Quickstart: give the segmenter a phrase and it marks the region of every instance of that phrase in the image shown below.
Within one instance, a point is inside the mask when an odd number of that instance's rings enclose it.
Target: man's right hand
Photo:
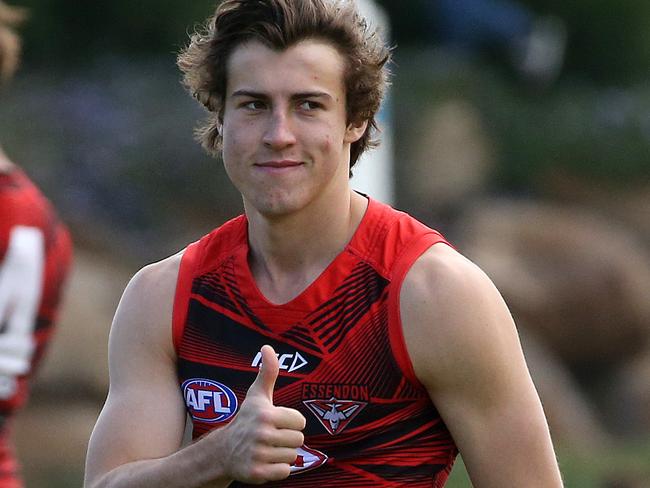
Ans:
[[[220,434],[224,435],[220,440],[225,447],[224,451],[228,456],[224,464],[232,479],[253,484],[260,484],[270,481],[286,479],[289,475],[291,464],[295,462],[297,455],[297,448],[302,446],[304,441],[303,429],[306,423],[304,416],[295,409],[273,406],[273,396],[275,383],[279,373],[279,365],[277,357],[272,347],[266,345],[261,348],[262,362],[257,377],[249,389],[237,415],[229,425],[224,428]]]

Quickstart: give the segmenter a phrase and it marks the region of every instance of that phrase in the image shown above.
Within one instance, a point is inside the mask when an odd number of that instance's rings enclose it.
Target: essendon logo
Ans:
[[[366,402],[361,402],[350,400],[338,400],[333,397],[329,401],[319,400],[308,400],[303,402],[316,417],[329,433],[331,435],[335,435],[341,433],[347,426],[360,412],[367,404]]]
[[[290,472],[292,475],[302,473],[319,467],[326,463],[328,459],[328,456],[321,452],[304,445],[297,449],[297,457],[295,462],[290,467]]]
[[[236,413],[238,405],[237,397],[231,389],[220,383],[211,380],[203,379],[191,379],[184,382],[182,386],[183,393],[186,405],[192,418],[200,422],[215,423],[223,422],[229,419]]]
[[[302,389],[303,397],[303,403],[320,422],[330,435],[340,434],[365,407],[369,401],[368,387],[364,385],[310,384],[304,384]]]

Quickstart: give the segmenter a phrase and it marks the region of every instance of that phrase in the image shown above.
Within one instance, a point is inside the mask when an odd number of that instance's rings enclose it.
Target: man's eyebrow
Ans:
[[[264,99],[269,98],[264,93],[248,90],[242,89],[244,90],[238,90],[232,93],[230,97],[247,97],[260,99]]]
[[[308,91],[310,92],[305,92],[297,93],[291,96],[292,99],[319,98],[330,98],[331,100],[332,96],[328,93],[327,92],[313,91]]]
[[[291,96],[291,100],[298,100],[308,98],[326,98],[330,99],[333,98],[329,93],[320,91],[307,91],[305,92],[296,93]],[[252,90],[243,89],[241,90],[237,90],[230,95],[232,97],[248,97],[258,99],[265,99],[269,98],[267,94],[259,92]]]

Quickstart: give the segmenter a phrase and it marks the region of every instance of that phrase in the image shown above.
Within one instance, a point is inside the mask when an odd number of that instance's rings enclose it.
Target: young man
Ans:
[[[59,220],[50,204],[23,172],[11,162],[0,147],[0,488],[19,488],[23,486],[14,454],[10,437],[11,420],[14,414],[26,401],[30,376],[43,354],[54,329],[62,290],[71,262],[71,242],[67,230]],[[19,40],[12,28],[22,17],[22,12],[0,1],[0,84],[11,78],[18,64]]]
[[[189,90],[214,114],[201,134],[207,149],[221,152],[229,178],[242,194],[245,214],[229,222],[176,255],[141,270],[129,284],[118,308],[110,337],[110,392],[90,441],[86,470],[86,487],[222,487],[266,483],[270,486],[404,487],[443,487],[459,447],[476,487],[559,487],[561,482],[542,408],[528,373],[512,320],[497,291],[481,271],[451,248],[439,234],[404,214],[349,189],[350,168],[370,142],[370,130],[384,90],[388,52],[377,35],[367,32],[352,3],[323,0],[227,0],[220,5],[206,32],[196,36],[179,61]],[[186,415],[192,421],[194,442],[182,448]]]

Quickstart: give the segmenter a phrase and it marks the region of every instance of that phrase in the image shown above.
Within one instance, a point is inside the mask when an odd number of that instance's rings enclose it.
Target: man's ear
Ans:
[[[359,140],[364,134],[368,126],[368,120],[364,120],[360,122],[353,122],[348,125],[346,129],[345,142],[353,143]]]

